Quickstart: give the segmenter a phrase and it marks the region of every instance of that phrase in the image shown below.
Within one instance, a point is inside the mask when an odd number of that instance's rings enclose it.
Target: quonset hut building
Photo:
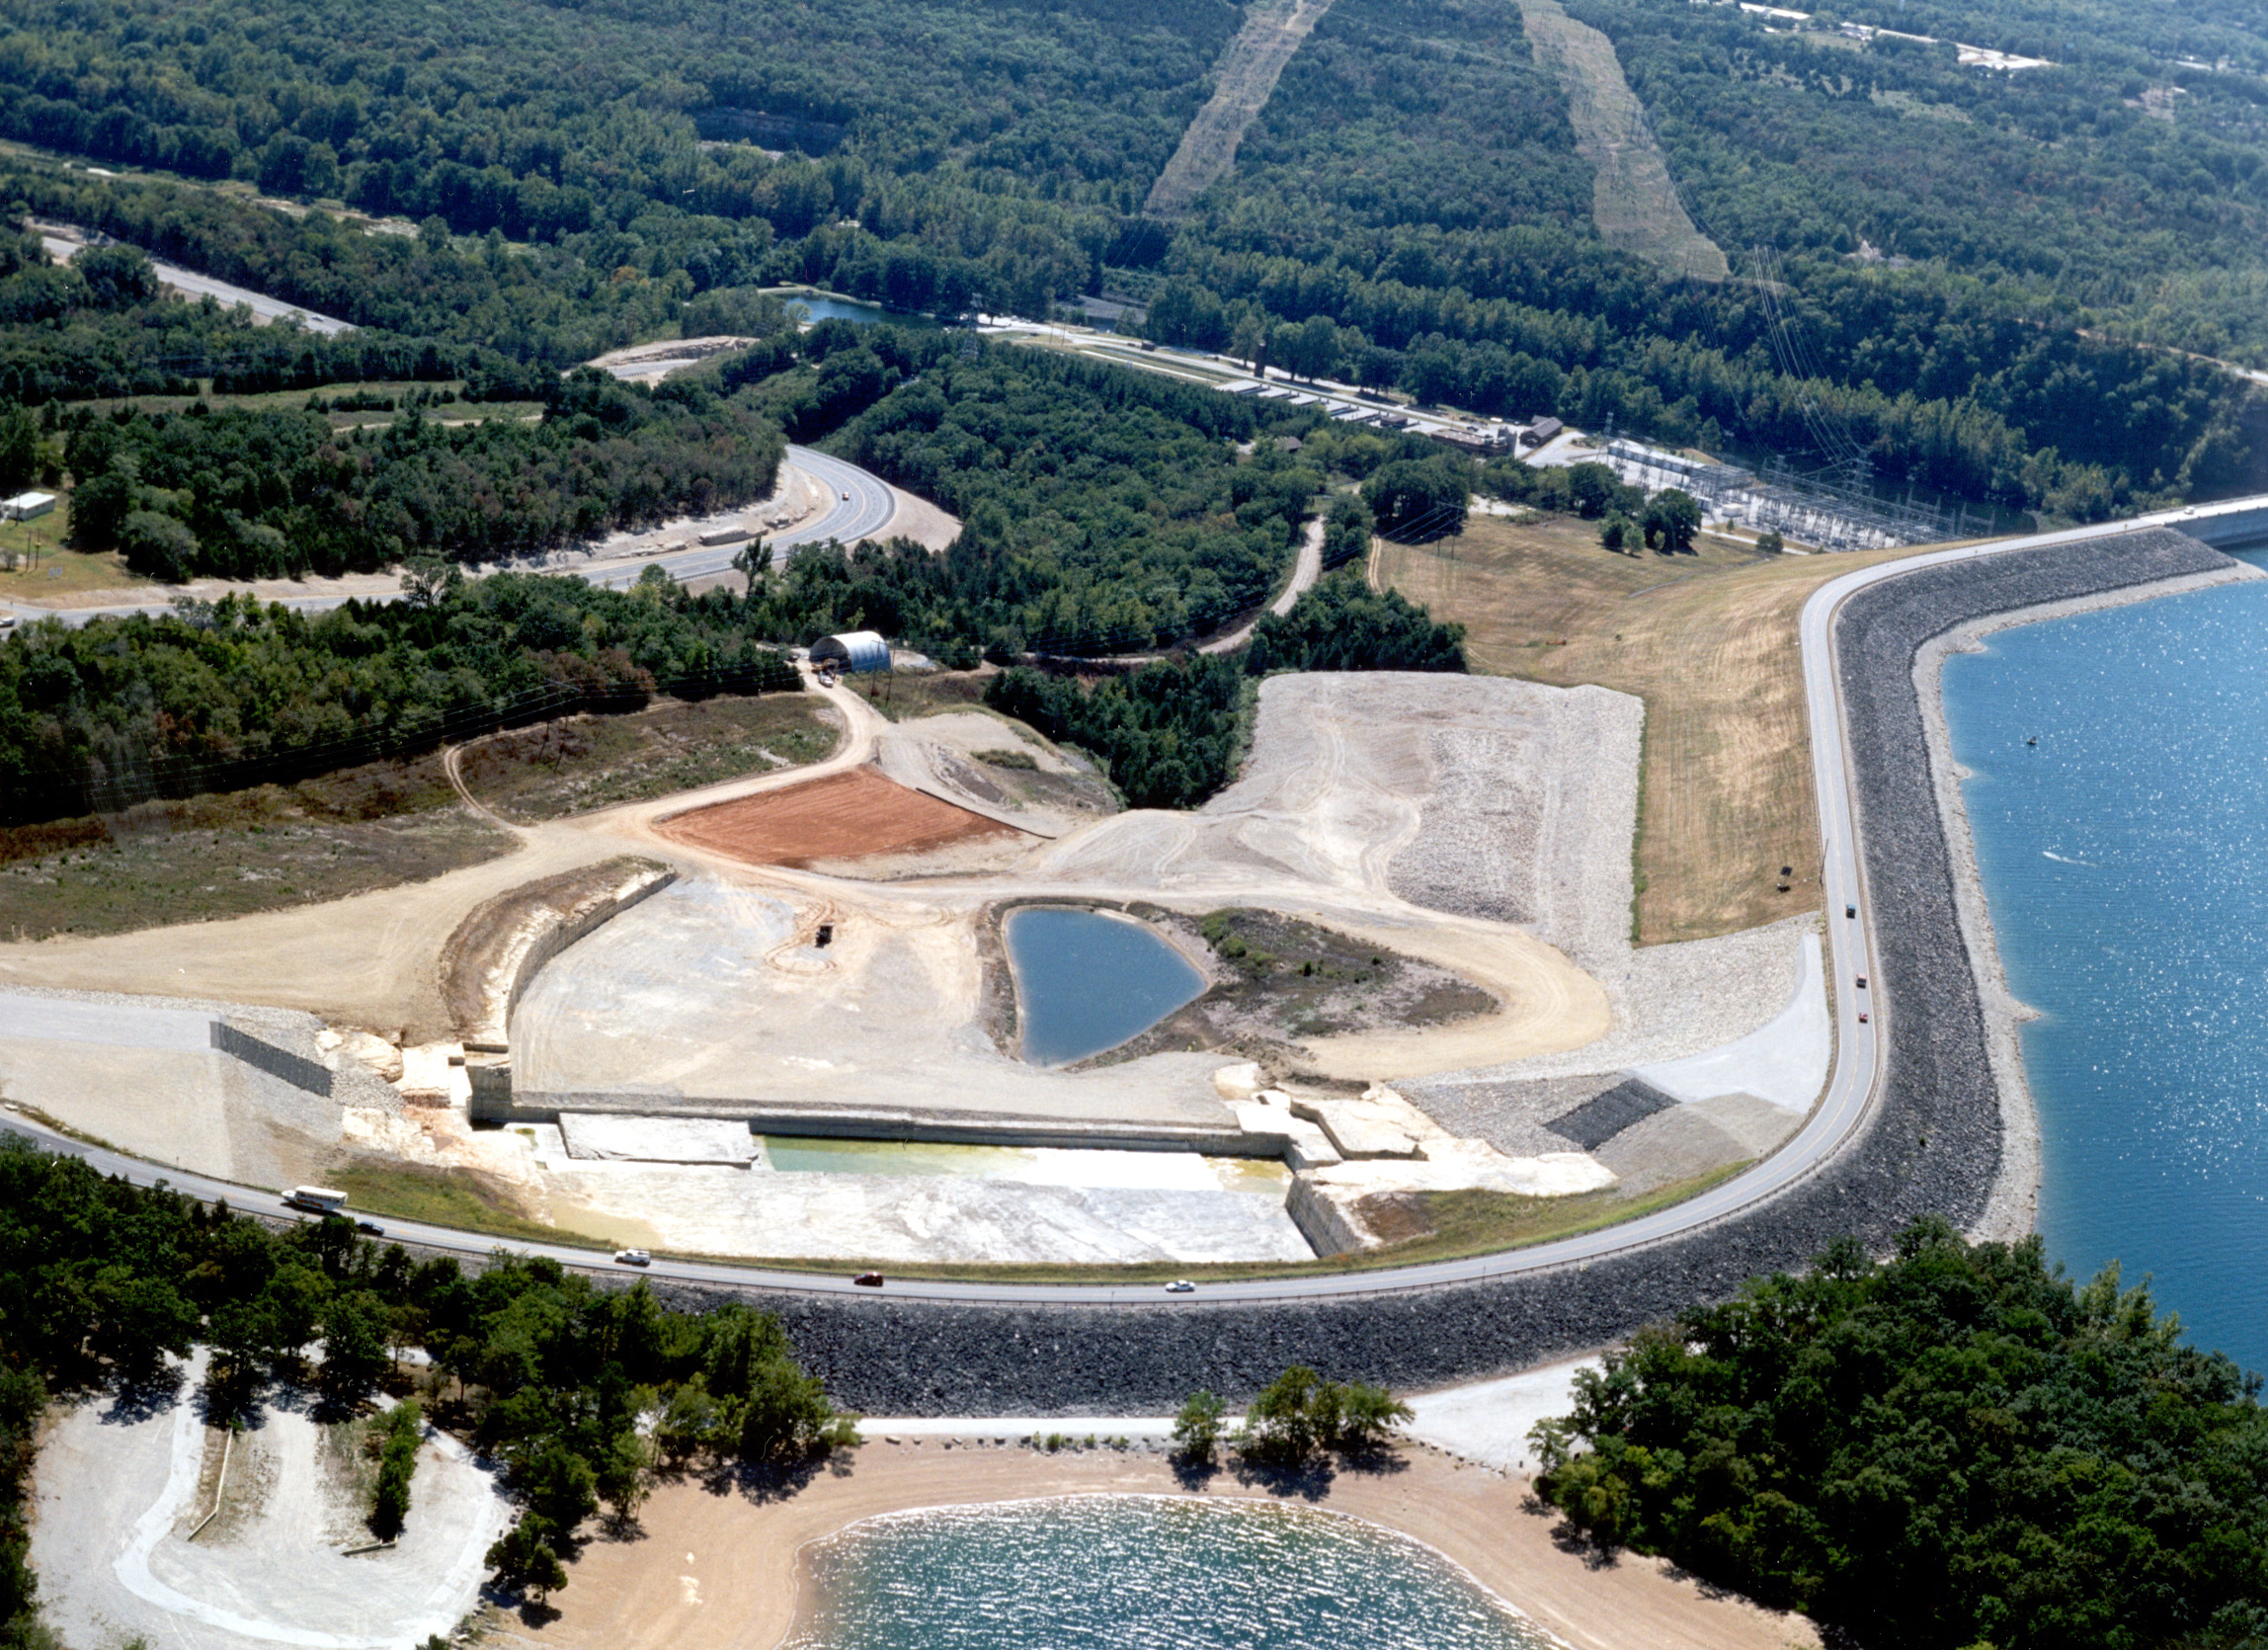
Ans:
[[[813,643],[808,658],[814,670],[847,674],[859,674],[890,670],[892,660],[889,644],[877,632],[863,630],[827,636]]]

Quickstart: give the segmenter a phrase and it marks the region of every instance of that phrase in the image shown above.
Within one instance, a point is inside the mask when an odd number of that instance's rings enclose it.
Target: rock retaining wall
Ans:
[[[1418,1388],[1471,1379],[1606,1345],[1693,1303],[1727,1297],[1750,1275],[1797,1267],[1845,1233],[1880,1248],[1915,1217],[1936,1212],[1965,1225],[1984,1207],[2000,1167],[1999,1119],[1975,979],[1960,929],[1912,672],[1918,647],[1931,636],[1978,617],[2228,567],[2227,557],[2171,531],[2147,531],[2072,545],[1940,565],[1866,590],[1845,605],[1837,631],[1878,943],[1877,983],[1893,1040],[1890,1077],[1871,1124],[1828,1164],[1773,1202],[1665,1243],[1581,1266],[1477,1284],[1296,1304],[1210,1304],[1199,1296],[1142,1307],[955,1306],[877,1298],[764,1297],[841,1403],[869,1412],[903,1414],[1158,1413],[1203,1385],[1238,1403],[1290,1363],[1304,1361],[1329,1375]],[[688,1305],[701,1297],[672,1286],[665,1291]]]
[[[462,922],[444,949],[444,995],[465,1049],[473,1117],[502,1122],[514,1114],[509,1031],[510,1018],[528,982],[542,966],[574,943],[676,880],[676,870],[654,862],[626,858],[589,866],[509,891],[476,907]]]

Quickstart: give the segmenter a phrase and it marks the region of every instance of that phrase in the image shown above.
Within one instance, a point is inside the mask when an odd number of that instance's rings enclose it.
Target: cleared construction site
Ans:
[[[396,891],[181,929],[0,949],[0,1099],[135,1154],[261,1187],[320,1179],[352,1189],[358,1207],[668,1252],[806,1262],[1035,1267],[1279,1265],[1446,1242],[1443,1198],[1491,1209],[1481,1242],[1515,1242],[1679,1196],[1773,1148],[1807,1114],[1827,1067],[1826,1004],[1811,915],[1716,938],[1637,949],[1630,942],[1643,705],[1626,694],[1460,676],[1311,676],[1265,682],[1243,778],[1196,813],[1123,811],[1086,760],[1000,716],[964,707],[891,723],[851,685],[813,677],[805,695],[841,734],[824,760],[578,815],[514,825],[466,788],[462,804],[515,839],[505,856]],[[1018,955],[1013,913],[1037,907],[1098,920],[1111,961]],[[1183,984],[1149,1011],[1123,1003],[1150,959]],[[1025,1046],[1048,1016],[1074,1027],[1069,1055]]]

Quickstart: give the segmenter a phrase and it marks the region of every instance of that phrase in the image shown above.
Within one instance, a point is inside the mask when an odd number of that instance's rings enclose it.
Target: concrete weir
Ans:
[[[1957,909],[1954,878],[1914,676],[1918,649],[1950,628],[1980,618],[2231,568],[2229,558],[2182,533],[2153,529],[1921,567],[1851,596],[1834,631],[1864,850],[1893,1056],[1869,1119],[1830,1160],[1783,1194],[1684,1236],[1563,1269],[1416,1291],[1259,1303],[1183,1304],[1171,1311],[1099,1305],[983,1304],[779,1293],[763,1297],[839,1399],[853,1408],[906,1415],[1136,1411],[1170,1407],[1193,1388],[1251,1392],[1294,1361],[1330,1373],[1423,1389],[1596,1348],[1695,1302],[1725,1297],[1750,1275],[1799,1267],[1841,1235],[1880,1249],[1915,1218],[1934,1213],[1968,1226],[1984,1211],[2002,1167],[2001,1115],[1977,979]],[[679,1300],[700,1299],[702,1290],[664,1283]]]

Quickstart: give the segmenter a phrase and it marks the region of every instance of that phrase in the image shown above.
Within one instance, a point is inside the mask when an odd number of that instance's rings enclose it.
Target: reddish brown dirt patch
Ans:
[[[1012,828],[898,784],[868,767],[814,782],[690,811],[659,825],[660,835],[753,864],[803,866],[819,861],[921,852],[991,837],[1019,836]]]

